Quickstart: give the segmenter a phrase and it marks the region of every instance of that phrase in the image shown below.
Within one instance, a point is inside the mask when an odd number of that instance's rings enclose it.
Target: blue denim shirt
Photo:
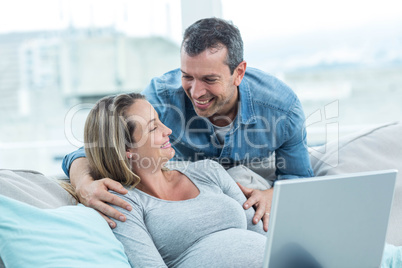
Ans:
[[[199,117],[196,113],[191,102],[186,95],[182,87],[180,69],[176,69],[153,79],[146,89],[142,92],[157,111],[161,121],[173,131],[170,137],[171,143],[176,151],[175,160],[189,160],[194,161],[208,158],[218,160],[225,168],[241,164],[248,166],[264,162],[275,153],[275,166],[278,179],[284,179],[313,176],[306,142],[305,119],[301,104],[295,93],[286,85],[275,77],[256,69],[248,67],[244,77],[239,87],[239,93],[240,97],[238,114],[230,131],[226,134],[224,144],[220,144],[215,134],[213,125],[207,118]],[[68,175],[68,169],[75,158],[84,157],[85,153],[82,148],[64,157],[63,169]]]

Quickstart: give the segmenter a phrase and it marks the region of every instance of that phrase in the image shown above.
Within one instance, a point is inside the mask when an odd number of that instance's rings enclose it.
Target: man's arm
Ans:
[[[307,133],[305,123],[305,116],[300,102],[297,98],[289,113],[286,123],[286,128],[284,133],[285,139],[284,143],[275,151],[276,165],[276,173],[278,180],[282,179],[303,178],[315,176],[311,165],[307,142]]]
[[[312,177],[313,174],[307,149],[303,141],[289,148],[285,148],[276,153],[276,163],[281,161],[290,163],[288,167],[284,166],[283,170],[277,166],[278,179],[288,179],[304,177]],[[266,190],[260,190],[248,188],[238,184],[240,188],[247,198],[247,200],[243,206],[245,210],[253,206],[257,209],[253,219],[253,223],[257,224],[261,218],[263,221],[264,230],[267,231],[269,223],[269,217],[271,209],[273,193],[274,187]]]
[[[81,203],[89,207],[96,209],[108,223],[112,228],[116,227],[116,223],[109,218],[110,217],[124,222],[127,218],[122,213],[111,207],[108,203],[118,206],[130,211],[131,207],[128,203],[110,192],[107,190],[112,190],[124,195],[128,192],[120,183],[109,178],[105,178],[98,180],[94,180],[90,174],[90,170],[88,161],[84,156],[70,160],[72,161],[69,170],[64,169],[66,168],[65,161],[63,161],[63,168],[67,174],[69,174],[71,184],[72,184]]]
[[[62,163],[62,168],[66,176],[70,177],[69,173],[71,165],[75,159],[83,157],[85,158],[86,157],[84,147],[81,147],[75,151],[68,154],[64,156]]]
[[[277,179],[287,179],[309,177],[314,176],[307,147],[307,138],[305,126],[305,118],[300,101],[297,99],[294,103],[286,123],[287,128],[284,134],[286,138],[285,142],[275,151],[276,171]],[[247,198],[247,200],[243,206],[245,210],[254,205],[256,212],[252,222],[256,223],[261,219],[264,221],[264,230],[268,230],[269,217],[271,208],[273,193],[273,187],[263,191],[245,187],[239,184],[239,186]]]

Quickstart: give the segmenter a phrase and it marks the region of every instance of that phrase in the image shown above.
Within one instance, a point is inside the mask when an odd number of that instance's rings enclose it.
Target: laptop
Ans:
[[[397,170],[385,170],[384,171],[366,172],[343,175],[335,175],[302,179],[282,180],[275,183],[266,248],[264,263],[264,268],[359,268],[380,267],[385,243],[388,223],[394,192]]]

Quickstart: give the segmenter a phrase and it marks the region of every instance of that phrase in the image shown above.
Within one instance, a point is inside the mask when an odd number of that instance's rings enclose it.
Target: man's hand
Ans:
[[[70,170],[70,179],[72,184],[75,188],[78,197],[81,203],[98,211],[101,215],[108,223],[111,228],[115,228],[117,224],[108,217],[110,217],[124,222],[126,218],[122,213],[105,203],[109,203],[123,208],[130,211],[132,208],[128,203],[107,190],[112,190],[121,194],[127,194],[128,191],[119,183],[109,178],[105,178],[100,180],[94,180],[89,173],[89,165],[87,159],[83,158],[77,158],[72,164]]]
[[[107,204],[108,203],[118,206],[130,211],[131,207],[128,203],[115,195],[107,191],[112,190],[121,194],[127,194],[128,191],[123,187],[120,183],[108,178],[106,178],[99,180],[93,180],[88,183],[82,184],[76,188],[76,192],[78,196],[81,203],[88,207],[95,208],[108,223],[111,228],[115,228],[117,224],[108,217],[110,217],[124,222],[127,218],[123,214],[114,208]]]
[[[237,183],[241,190],[247,198],[247,201],[243,205],[244,209],[248,209],[252,206],[255,206],[256,212],[253,218],[253,223],[256,224],[262,219],[263,221],[263,227],[264,231],[268,232],[269,219],[269,215],[271,210],[271,206],[273,194],[273,188],[265,190],[261,190],[253,189],[245,187],[238,183]]]

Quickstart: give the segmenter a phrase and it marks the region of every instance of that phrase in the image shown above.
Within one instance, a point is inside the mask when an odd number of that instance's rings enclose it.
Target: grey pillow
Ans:
[[[61,187],[57,180],[49,177],[46,177],[42,174],[38,172],[26,170],[12,170],[0,169],[0,194],[29,204],[41,208],[56,208],[62,206],[75,204],[75,202],[71,195]]]
[[[361,132],[340,138],[339,143],[333,142],[317,148],[310,148],[311,163],[316,176],[320,176],[338,174],[391,169],[399,169],[396,185],[388,229],[387,242],[394,245],[402,246],[402,230],[401,226],[402,218],[402,124],[397,122],[383,125],[374,128],[362,130]]]

